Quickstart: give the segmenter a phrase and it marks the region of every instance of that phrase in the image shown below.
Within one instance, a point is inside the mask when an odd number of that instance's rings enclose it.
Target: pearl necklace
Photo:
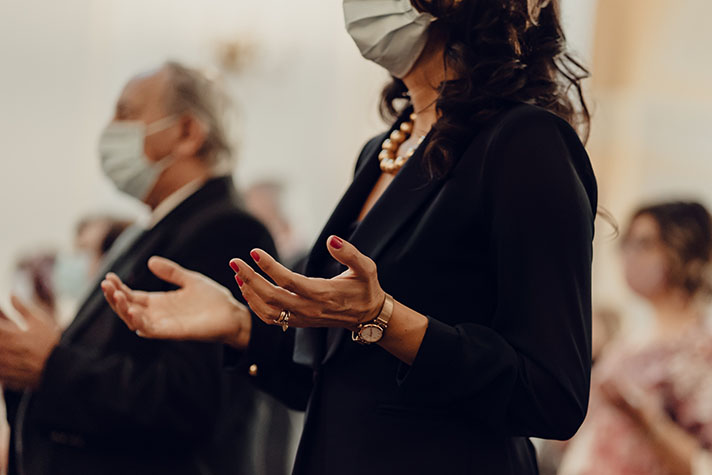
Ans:
[[[414,112],[409,118],[410,120],[402,123],[399,128],[393,131],[387,139],[383,142],[381,151],[379,154],[380,167],[383,172],[390,174],[396,174],[414,154],[418,147],[425,140],[425,135],[421,136],[415,147],[409,148],[404,156],[396,156],[401,145],[411,136],[414,126],[414,122],[417,116]]]

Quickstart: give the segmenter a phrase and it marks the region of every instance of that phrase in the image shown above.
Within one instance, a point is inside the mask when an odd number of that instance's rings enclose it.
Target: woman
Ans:
[[[295,474],[418,473],[534,474],[538,470],[528,436],[565,439],[573,435],[586,414],[590,371],[590,271],[597,185],[586,153],[572,125],[588,115],[569,92],[581,90],[576,67],[563,50],[564,40],[556,1],[344,0],[346,27],[364,56],[385,67],[394,76],[384,95],[383,110],[398,115],[390,131],[367,142],[358,159],[354,181],[330,218],[309,257],[305,276],[290,272],[263,251],[255,248],[251,264],[235,258],[231,263],[250,310],[237,304],[227,291],[199,275],[156,257],[149,264],[154,273],[180,287],[175,293],[147,294],[127,288],[113,275],[103,283],[106,296],[129,327],[150,338],[220,340],[243,352],[240,363],[248,366],[256,384],[292,407],[306,409],[306,421],[294,470]]]
[[[630,288],[652,305],[654,318],[650,330],[614,343],[594,372],[592,401],[589,419],[572,443],[560,473],[565,474],[607,475],[708,474],[712,473],[712,377],[712,328],[704,316],[711,288],[708,275],[712,253],[712,221],[706,209],[698,203],[674,202],[645,207],[635,213],[623,243],[625,275]]]

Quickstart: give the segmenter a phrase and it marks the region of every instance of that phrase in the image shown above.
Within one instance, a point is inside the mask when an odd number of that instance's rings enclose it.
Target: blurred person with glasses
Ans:
[[[563,475],[705,475],[712,474],[712,327],[708,313],[709,299],[712,294],[710,267],[712,259],[712,218],[703,205],[695,202],[666,202],[643,207],[635,212],[623,239],[622,254],[625,276],[630,289],[650,305],[653,317],[650,326],[636,329],[634,334],[619,338],[611,344],[594,369],[591,406],[586,422],[568,448],[559,473]]]

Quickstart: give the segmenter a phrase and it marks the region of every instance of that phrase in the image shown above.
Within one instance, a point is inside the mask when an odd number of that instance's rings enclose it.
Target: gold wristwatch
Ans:
[[[385,300],[382,308],[378,316],[373,320],[369,322],[360,324],[355,331],[352,331],[352,340],[361,344],[369,344],[376,343],[382,339],[392,315],[394,307],[394,300],[392,296],[386,294]]]

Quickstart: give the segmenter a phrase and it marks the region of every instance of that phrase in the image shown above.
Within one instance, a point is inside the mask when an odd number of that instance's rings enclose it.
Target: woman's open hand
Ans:
[[[267,253],[258,249],[252,251],[251,255],[256,264],[273,280],[273,284],[256,272],[251,266],[241,259],[233,259],[230,263],[236,274],[236,280],[249,307],[266,323],[274,325],[284,309],[290,311],[289,326],[298,327],[341,327],[354,329],[361,323],[375,319],[379,314],[385,300],[385,293],[379,284],[376,265],[371,259],[361,253],[352,245],[333,235],[327,241],[327,248],[334,259],[349,268],[341,274],[331,279],[309,278],[288,270]]]
[[[124,284],[116,274],[111,273],[107,275],[101,286],[107,301],[128,327],[142,337],[161,339],[211,341],[222,342],[238,348],[247,347],[251,326],[251,317],[248,309],[237,301],[227,289],[200,273],[188,270],[169,260],[153,256],[148,263],[149,268],[157,277],[178,286],[179,290],[163,292],[146,292],[133,290]]]

